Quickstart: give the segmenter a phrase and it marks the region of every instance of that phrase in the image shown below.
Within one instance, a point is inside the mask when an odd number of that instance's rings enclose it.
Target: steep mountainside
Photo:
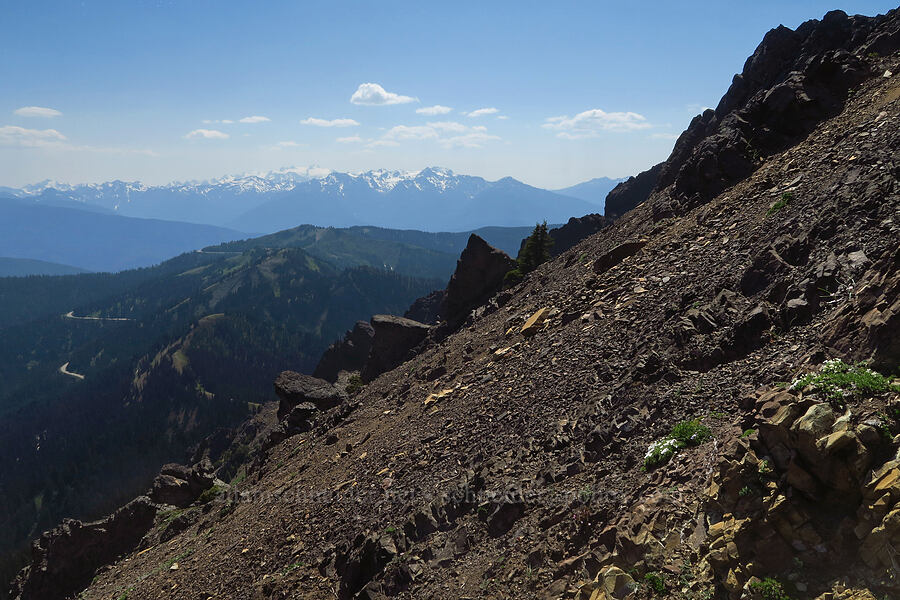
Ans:
[[[93,271],[117,271],[156,264],[184,252],[217,243],[246,237],[246,234],[224,228],[171,221],[129,218],[95,211],[36,203],[29,199],[0,198],[0,255],[15,258],[27,258],[66,264]]]
[[[731,121],[738,130],[750,124],[760,151],[746,163],[733,153],[747,149],[714,126],[684,145],[689,129],[661,171],[660,186],[641,205],[474,310],[458,331],[421,349],[418,355],[361,387],[357,381],[344,392],[323,382],[280,377],[276,385],[298,421],[253,441],[246,479],[214,490],[175,511],[157,498],[140,498],[102,524],[67,523],[42,538],[15,589],[25,598],[43,597],[62,582],[88,582],[84,567],[109,556],[95,546],[115,539],[118,558],[93,576],[82,598],[566,598],[598,600],[652,597],[754,599],[880,600],[899,596],[895,550],[900,542],[900,382],[891,379],[900,363],[900,88],[900,10],[874,19],[836,14],[802,25],[796,34],[774,29],[754,56],[754,73],[802,66],[777,105],[803,121],[786,124],[778,110]],[[743,97],[766,96],[772,80],[736,79]],[[789,52],[769,52],[773,39],[797,39],[806,40]],[[853,75],[847,85],[834,82],[849,64]],[[853,365],[865,359],[881,373]]]

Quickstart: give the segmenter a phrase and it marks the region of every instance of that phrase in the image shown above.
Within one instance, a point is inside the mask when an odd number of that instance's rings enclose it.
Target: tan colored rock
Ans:
[[[836,452],[850,446],[855,446],[857,441],[856,435],[851,431],[842,429],[822,438],[817,441],[817,447],[825,452],[829,454]]]
[[[545,320],[546,320],[549,312],[547,308],[541,308],[531,315],[521,327],[520,332],[522,335],[529,336],[536,334]]]
[[[815,439],[819,438],[830,433],[835,420],[834,412],[830,405],[825,403],[821,403],[812,405],[803,416],[793,425],[792,430],[806,434]]]

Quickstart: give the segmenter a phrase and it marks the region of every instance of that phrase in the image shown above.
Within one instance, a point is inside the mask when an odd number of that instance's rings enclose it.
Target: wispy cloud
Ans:
[[[372,106],[401,104],[417,102],[417,98],[398,94],[386,91],[381,85],[374,83],[362,83],[352,95],[350,99],[351,103],[359,105],[368,105]]]
[[[203,129],[195,129],[184,136],[185,139],[228,139],[230,136],[226,133],[217,130]]]
[[[329,120],[318,118],[310,117],[299,122],[302,123],[300,124],[321,127],[345,127],[358,126],[359,124],[356,120],[348,118],[341,118]]]
[[[25,117],[33,117],[48,118],[57,117],[63,114],[59,111],[51,108],[34,106],[25,106],[15,110],[14,114]]]
[[[233,124],[234,122],[233,120],[229,119],[223,119],[219,120],[219,119],[212,120],[208,119],[205,119],[201,122],[204,124]]]
[[[340,137],[336,139],[336,142],[345,144],[354,143],[360,143],[364,141],[360,136],[348,136],[346,137]]]
[[[488,115],[497,114],[499,111],[499,109],[492,107],[487,107],[474,110],[464,114],[471,118],[475,118]]]
[[[24,128],[16,126],[2,126],[0,129],[0,146],[27,147],[31,148],[40,147],[60,146],[68,139],[56,129],[49,129],[41,130]]]
[[[650,128],[651,126],[644,116],[633,112],[614,112],[608,113],[600,109],[592,109],[579,113],[571,118],[566,115],[547,118],[542,127],[557,131],[557,137],[564,139],[582,139],[596,137],[605,131],[625,132]]]
[[[255,115],[254,116],[250,116],[239,119],[239,123],[249,124],[253,124],[265,122],[268,122],[272,119],[267,118],[269,117]]]
[[[498,114],[497,119],[502,120],[508,120],[509,118],[508,116],[504,115],[499,115]]]
[[[375,147],[396,146],[405,141],[430,141],[447,148],[463,147],[468,148],[478,148],[488,142],[502,139],[498,136],[489,134],[485,126],[470,126],[454,121],[436,121],[421,125],[408,126],[404,125],[398,125],[391,128],[383,134],[381,138],[368,141],[367,147],[371,148]]]
[[[276,144],[277,147],[282,148],[292,148],[299,147],[302,145],[294,141],[281,141]]]
[[[446,114],[450,113],[453,109],[450,107],[439,105],[433,105],[433,106],[417,108],[415,112],[419,114],[430,116],[434,116]]]

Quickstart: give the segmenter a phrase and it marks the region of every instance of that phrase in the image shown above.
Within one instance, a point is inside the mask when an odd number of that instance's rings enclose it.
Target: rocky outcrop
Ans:
[[[768,32],[752,56],[746,61],[742,73],[736,76],[715,110],[710,109],[695,118],[677,141],[671,155],[662,168],[656,190],[675,184],[674,192],[682,204],[681,210],[707,200],[753,172],[766,157],[783,150],[809,134],[816,125],[840,111],[849,91],[871,74],[864,58],[876,44],[886,55],[900,48],[900,16],[895,10],[882,18],[849,17],[841,11],[831,11],[820,21],[807,21],[795,31],[782,26]]]
[[[335,342],[325,351],[314,371],[312,376],[332,382],[337,380],[340,371],[360,371],[363,367],[370,351],[374,334],[374,330],[368,321],[358,321],[351,330],[347,331],[342,339]]]
[[[447,286],[443,309],[443,316],[451,328],[458,326],[468,315],[472,309],[483,304],[501,288],[505,274],[516,267],[516,262],[505,253],[491,246],[477,235],[472,234],[457,263],[456,269]]]
[[[406,360],[414,349],[426,339],[431,329],[428,325],[406,318],[389,315],[376,315],[370,320],[375,333],[369,356],[361,373],[362,380],[367,382],[372,380],[379,375],[394,368]]]
[[[447,291],[444,289],[437,290],[426,296],[420,298],[415,301],[403,316],[410,319],[431,325],[435,325],[441,320]]]
[[[549,234],[554,242],[550,250],[553,257],[557,256],[574,246],[582,240],[594,234],[610,224],[611,219],[596,213],[577,217],[571,217],[565,225],[550,230]]]
[[[660,163],[635,176],[630,177],[625,181],[619,184],[609,192],[605,201],[604,216],[614,219],[621,216],[645,201],[656,187],[659,179],[659,175],[665,163]]]
[[[163,467],[155,479],[151,489],[148,493],[149,498],[155,503],[186,507],[197,499],[201,493],[213,486],[215,478],[212,466],[209,462],[205,461],[191,467],[175,464],[168,464]]]
[[[279,400],[278,418],[283,419],[297,406],[303,404],[311,404],[318,410],[327,410],[338,405],[346,399],[346,393],[328,381],[292,371],[284,371],[275,379],[274,388]]]
[[[12,586],[12,597],[18,600],[46,600],[70,597],[85,588],[91,581],[97,568],[107,564],[134,548],[153,524],[158,507],[146,497],[139,497],[102,520],[89,523],[68,519],[57,527],[45,533],[33,543],[31,564],[21,573]]]

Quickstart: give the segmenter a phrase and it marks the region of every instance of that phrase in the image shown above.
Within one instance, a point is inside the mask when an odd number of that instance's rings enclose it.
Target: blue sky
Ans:
[[[338,170],[419,169],[432,164],[493,179],[509,175],[541,187],[558,188],[599,176],[625,177],[667,157],[675,137],[704,106],[714,106],[767,30],[782,23],[792,28],[833,8],[868,15],[886,12],[897,5],[880,1],[632,2],[502,2],[239,2],[220,0],[0,1],[4,29],[0,49],[0,185],[18,186],[48,178],[75,183],[124,178],[156,183],[311,164]]]

